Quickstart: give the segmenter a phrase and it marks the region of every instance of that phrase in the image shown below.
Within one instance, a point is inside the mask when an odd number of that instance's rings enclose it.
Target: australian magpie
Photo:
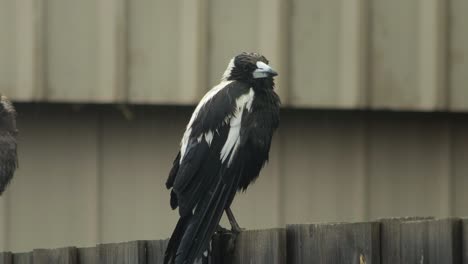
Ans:
[[[16,138],[17,134],[16,123],[16,112],[13,106],[9,100],[4,96],[0,95],[0,195],[3,193],[6,187],[12,178],[18,164],[17,153],[17,147]]]
[[[246,189],[250,183],[256,179],[261,169],[268,159],[272,136],[279,124],[279,111],[280,101],[278,96],[274,91],[274,76],[278,75],[268,64],[268,60],[262,55],[255,53],[242,53],[231,59],[220,83],[207,92],[194,110],[181,141],[180,151],[175,159],[166,184],[167,189],[171,189],[170,204],[173,209],[179,208],[180,218],[170,239],[166,250],[164,263],[191,264],[208,248],[209,242],[217,227],[225,210],[234,231],[239,233],[240,229],[230,210],[230,206],[237,191]]]

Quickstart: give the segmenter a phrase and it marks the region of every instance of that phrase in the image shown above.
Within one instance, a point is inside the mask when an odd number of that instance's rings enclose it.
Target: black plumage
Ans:
[[[170,202],[172,209],[179,208],[180,218],[170,239],[166,252],[164,263],[191,264],[207,249],[210,239],[217,227],[225,209],[236,232],[238,227],[229,208],[237,191],[246,189],[250,183],[256,179],[267,160],[273,134],[279,124],[279,98],[275,92],[273,77],[278,74],[268,65],[266,58],[256,53],[242,53],[231,60],[220,84],[211,89],[200,102],[191,117],[181,143],[181,148],[174,162],[166,184],[168,189],[172,188]]]
[[[11,180],[18,165],[16,135],[17,137],[16,120],[16,113],[14,108],[10,101],[4,96],[0,96],[0,196],[4,191],[8,184]]]

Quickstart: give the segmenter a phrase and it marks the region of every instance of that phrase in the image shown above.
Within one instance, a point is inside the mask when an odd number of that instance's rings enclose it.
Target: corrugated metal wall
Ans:
[[[468,136],[468,115],[351,112],[343,111],[283,110],[280,130],[274,139],[269,163],[256,183],[243,194],[237,195],[233,209],[241,225],[250,229],[282,226],[287,223],[304,223],[322,221],[354,221],[397,216],[464,216],[468,215]],[[118,109],[106,106],[75,109],[70,106],[56,106],[43,104],[19,105],[20,153],[20,168],[5,195],[0,198],[0,250],[28,250],[39,247],[45,248],[144,239],[168,238],[179,214],[169,208],[169,193],[163,185],[179,145],[180,138],[191,112],[192,107],[138,107],[132,120],[126,120]]]
[[[130,1],[122,0],[82,1],[60,0],[0,0],[0,90],[19,101],[86,102],[118,102],[164,104],[193,104],[218,80],[230,57],[244,50],[258,50],[267,55],[280,73],[278,89],[286,106],[313,108],[353,108],[468,111],[468,34],[466,30],[468,3],[463,0],[332,0],[244,0],[240,1],[216,0],[172,1],[150,0]]]

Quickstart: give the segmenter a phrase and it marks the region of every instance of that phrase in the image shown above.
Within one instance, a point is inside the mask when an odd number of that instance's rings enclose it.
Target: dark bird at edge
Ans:
[[[11,180],[18,165],[17,150],[17,145],[16,138],[18,131],[16,128],[16,112],[12,104],[6,96],[0,95],[0,196],[4,192],[8,184]]]
[[[181,148],[174,162],[165,186],[171,190],[170,204],[173,209],[179,208],[180,217],[167,246],[164,264],[192,264],[208,249],[210,240],[217,228],[225,210],[234,232],[241,231],[231,211],[230,206],[237,191],[244,190],[257,178],[262,168],[268,160],[272,137],[279,124],[279,115],[280,99],[274,91],[274,78],[277,74],[269,65],[268,59],[258,53],[241,53],[230,61],[220,83],[207,92],[195,109],[187,126],[181,142]]]

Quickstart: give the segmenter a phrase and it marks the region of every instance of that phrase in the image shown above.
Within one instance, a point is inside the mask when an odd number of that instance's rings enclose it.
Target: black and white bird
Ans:
[[[11,180],[16,169],[18,165],[17,152],[17,148],[16,137],[18,132],[16,128],[16,112],[12,104],[7,97],[0,95],[0,195],[3,193],[8,184]]]
[[[264,165],[268,160],[272,136],[279,124],[279,115],[280,99],[274,91],[274,76],[278,75],[268,64],[268,60],[262,55],[255,53],[243,53],[234,57],[229,63],[220,83],[207,92],[195,109],[187,126],[181,142],[181,147],[169,175],[166,186],[171,192],[170,204],[173,209],[179,208],[180,218],[170,239],[166,251],[164,263],[191,264],[207,249],[211,238],[217,227],[225,210],[234,231],[239,233],[240,229],[231,211],[230,206],[237,191],[244,190],[256,179]]]

